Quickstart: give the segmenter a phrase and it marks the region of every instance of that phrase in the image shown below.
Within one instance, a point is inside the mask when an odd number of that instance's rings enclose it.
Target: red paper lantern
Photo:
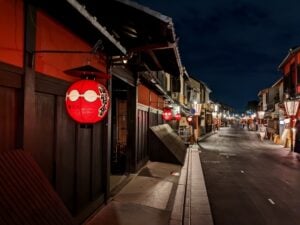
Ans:
[[[163,116],[163,119],[167,121],[172,119],[172,110],[169,108],[165,108],[163,111],[162,118]]]
[[[101,121],[106,115],[108,111],[110,104],[110,98],[107,89],[100,83],[94,80],[79,80],[71,85],[67,91],[66,96],[66,108],[69,115],[73,119],[79,123],[84,124],[92,124]]]
[[[180,121],[181,117],[181,114],[180,113],[176,113],[175,118],[177,121]]]

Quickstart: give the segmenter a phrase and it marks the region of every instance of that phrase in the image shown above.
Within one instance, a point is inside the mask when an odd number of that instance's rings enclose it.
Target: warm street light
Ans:
[[[214,111],[213,113],[212,111],[212,117],[215,118],[216,118],[217,114],[218,113]]]
[[[214,105],[214,111],[217,112],[219,111],[219,105],[215,104]]]
[[[212,121],[213,119],[212,125],[212,129],[215,130],[213,131],[218,130],[218,112],[217,111],[213,111],[212,114]],[[215,108],[216,110],[216,107]]]
[[[262,141],[264,140],[266,133],[266,127],[263,125],[262,120],[264,119],[265,111],[257,111],[257,116],[259,120],[258,128],[261,140]]]
[[[299,101],[297,100],[286,100],[284,103],[285,109],[287,113],[287,114],[290,118],[290,131],[291,147],[291,151],[294,151],[294,123],[295,117],[297,113],[299,104]]]
[[[296,115],[298,110],[299,102],[298,100],[288,100],[284,102],[284,104],[286,111],[289,117],[290,116],[294,116]]]
[[[260,125],[261,124],[261,120],[264,118],[265,112],[266,111],[259,111],[258,110],[257,115],[260,121]]]

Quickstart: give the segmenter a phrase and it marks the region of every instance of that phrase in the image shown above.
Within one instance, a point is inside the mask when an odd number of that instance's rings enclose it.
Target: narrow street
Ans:
[[[245,128],[235,127],[226,127],[199,143],[201,147],[201,151],[200,155],[210,204],[215,225],[293,225],[300,224],[300,161],[297,160],[296,153],[291,153],[289,149],[275,144],[268,140],[261,142],[254,131],[249,131]]]

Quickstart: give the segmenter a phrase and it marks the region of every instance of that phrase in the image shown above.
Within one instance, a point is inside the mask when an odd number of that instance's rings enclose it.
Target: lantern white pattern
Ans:
[[[101,121],[106,115],[108,111],[110,104],[110,100],[108,92],[106,88],[102,84],[97,82],[93,80],[81,80],[72,84],[69,88],[66,94],[66,108],[68,113],[72,119],[79,123],[84,124],[92,124]]]

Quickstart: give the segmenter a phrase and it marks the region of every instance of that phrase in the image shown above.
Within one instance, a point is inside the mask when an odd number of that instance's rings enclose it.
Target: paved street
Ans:
[[[300,161],[297,160],[296,153],[289,152],[289,149],[274,144],[268,140],[261,142],[254,131],[250,131],[238,127],[226,128],[222,128],[219,132],[200,142],[201,149],[201,160],[210,204],[215,225],[293,225],[300,224]]]

